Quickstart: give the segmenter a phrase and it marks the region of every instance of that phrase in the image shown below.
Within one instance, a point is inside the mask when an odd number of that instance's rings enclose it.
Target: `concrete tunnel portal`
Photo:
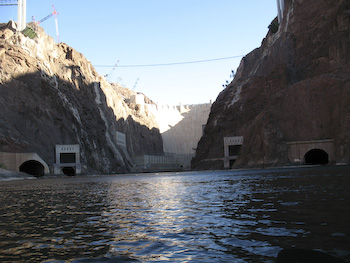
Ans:
[[[306,153],[304,158],[306,166],[307,165],[324,165],[329,163],[329,156],[327,152],[321,149],[312,149]]]
[[[9,170],[13,171],[26,173],[34,176],[39,177],[50,173],[49,167],[45,161],[37,154],[33,152],[31,153],[26,153],[6,152],[0,152],[0,163]]]
[[[320,165],[333,164],[337,162],[335,151],[335,143],[334,139],[327,139],[323,140],[301,141],[287,142],[288,148],[288,156],[291,163],[294,163],[310,165]]]
[[[27,160],[29,161],[25,161],[24,163],[20,165],[19,170],[21,172],[22,172],[35,176],[40,177],[38,176],[43,176],[45,173],[44,165],[39,162],[40,161],[32,160]]]

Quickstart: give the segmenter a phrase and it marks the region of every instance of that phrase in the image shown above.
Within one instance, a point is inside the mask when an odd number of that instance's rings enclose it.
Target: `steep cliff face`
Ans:
[[[276,34],[269,32],[260,47],[253,51],[243,58],[234,79],[226,89],[222,91],[213,105],[204,135],[198,145],[196,156],[192,163],[195,169],[222,168],[224,163],[217,158],[223,158],[223,137],[236,136],[244,136],[244,141],[239,155],[234,166],[244,166],[277,165],[289,163],[287,142],[296,141],[334,139],[336,160],[340,162],[349,162],[350,158],[350,14],[350,2],[346,0],[285,0],[285,6],[284,17]]]
[[[54,162],[54,150],[56,144],[79,144],[81,151],[81,161],[84,173],[89,171],[108,172],[124,172],[132,170],[132,156],[146,154],[163,154],[162,139],[157,125],[154,119],[147,111],[141,112],[131,104],[127,105],[117,91],[116,86],[108,83],[103,77],[99,76],[89,61],[81,54],[64,43],[55,44],[52,38],[46,35],[40,27],[36,29],[39,37],[31,39],[20,33],[15,33],[15,23],[11,21],[6,25],[2,25],[0,32],[0,58],[1,62],[0,75],[0,151],[9,152],[36,152],[51,166]],[[116,139],[116,131],[126,134],[127,149],[118,145]]]

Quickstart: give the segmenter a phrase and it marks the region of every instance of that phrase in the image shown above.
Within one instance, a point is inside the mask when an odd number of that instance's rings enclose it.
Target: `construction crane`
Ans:
[[[57,15],[60,13],[56,12],[54,5],[52,5],[53,9],[53,12],[48,15],[42,19],[37,22],[38,25],[42,23],[51,17],[54,16],[55,18],[56,31],[57,37],[57,41],[58,45],[60,43],[59,39],[59,35],[58,24]]]
[[[104,76],[107,80],[111,82],[112,80],[111,76],[114,72],[118,66],[119,60],[117,60],[117,62],[114,66],[112,70]]]
[[[132,90],[134,91],[135,90],[139,80],[139,79],[138,77],[134,85]]]

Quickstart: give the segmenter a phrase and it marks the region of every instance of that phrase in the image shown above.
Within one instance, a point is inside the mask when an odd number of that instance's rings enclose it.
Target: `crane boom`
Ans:
[[[48,15],[36,23],[39,24],[45,21],[50,18],[50,17],[55,16],[55,21],[56,31],[57,39],[57,43],[60,43],[59,39],[59,35],[58,26],[57,15],[60,13],[56,12],[54,5],[52,5],[53,9],[53,12]]]
[[[54,15],[52,14],[54,13],[52,13],[48,15],[36,23],[39,24],[45,21]]]

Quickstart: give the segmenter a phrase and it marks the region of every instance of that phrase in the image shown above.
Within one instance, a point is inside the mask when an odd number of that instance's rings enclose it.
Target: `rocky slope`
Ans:
[[[140,112],[137,106],[124,102],[125,98],[118,94],[116,85],[109,84],[103,77],[99,76],[89,61],[81,54],[64,43],[55,44],[53,39],[45,34],[39,26],[36,30],[38,37],[31,39],[20,33],[16,34],[15,23],[11,21],[6,25],[2,25],[0,29],[0,58],[1,62],[0,75],[0,151],[9,152],[37,152],[51,166],[55,161],[54,149],[56,144],[79,144],[81,151],[81,162],[83,166],[83,172],[101,172],[106,173],[131,171],[133,165],[131,157],[146,154],[163,154],[163,143],[158,127],[153,117],[146,111]],[[127,150],[116,144],[116,131],[126,134]]]
[[[243,58],[234,79],[226,89],[222,91],[213,105],[204,134],[198,145],[196,156],[191,164],[195,169],[217,169],[223,167],[223,162],[217,158],[223,158],[223,136],[244,136],[244,141],[238,158],[233,166],[253,166],[289,164],[287,142],[311,140],[334,139],[337,162],[349,162],[350,158],[350,23],[350,2],[346,0],[285,0],[284,16],[277,33],[268,32],[260,47],[250,53]]]

